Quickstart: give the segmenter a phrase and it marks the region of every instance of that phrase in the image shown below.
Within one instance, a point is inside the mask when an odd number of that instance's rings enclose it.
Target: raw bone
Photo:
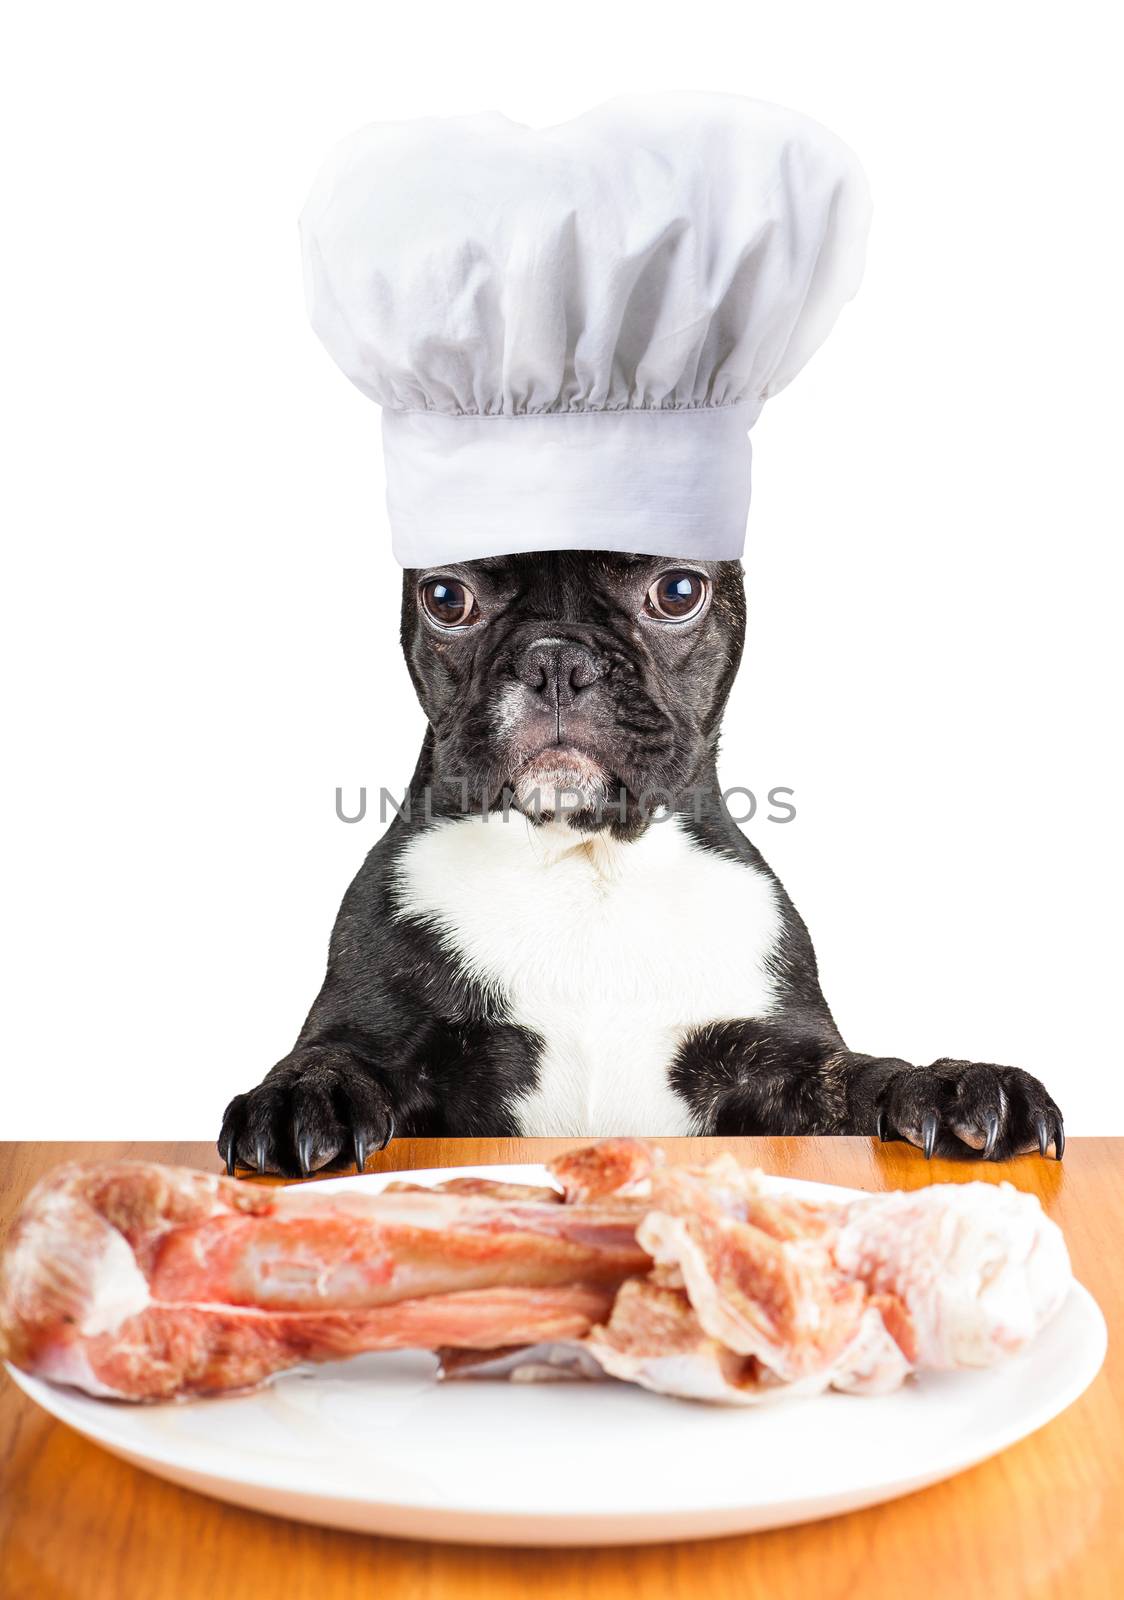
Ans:
[[[566,1198],[539,1187],[460,1178],[433,1189],[399,1183],[380,1195],[325,1196],[303,1189],[269,1189],[145,1163],[61,1168],[37,1186],[17,1223],[0,1272],[0,1342],[23,1369],[111,1397],[145,1399],[243,1388],[298,1362],[401,1347],[444,1348],[448,1375],[503,1371],[522,1379],[602,1371],[666,1393],[741,1404],[827,1388],[884,1393],[916,1368],[986,1365],[1023,1348],[1064,1300],[1071,1279],[1063,1240],[1032,1198],[1003,1185],[971,1183],[822,1204],[768,1192],[759,1176],[726,1157],[700,1169],[664,1167],[658,1151],[635,1140],[613,1140],[562,1156],[553,1169]]]
[[[647,1180],[637,1185],[635,1165],[625,1180],[629,1194],[643,1189],[646,1207],[636,1235],[654,1259],[653,1271],[620,1287],[608,1322],[593,1329],[577,1346],[608,1374],[666,1394],[744,1405],[832,1388],[871,1395],[896,1389],[913,1370],[986,1366],[1022,1350],[1062,1305],[1072,1280],[1062,1233],[1043,1214],[1036,1199],[1005,1184],[974,1182],[832,1203],[768,1193],[761,1176],[725,1156],[700,1169],[663,1167],[649,1159]],[[612,1141],[597,1182],[597,1149],[576,1153],[586,1191],[612,1196],[611,1174],[629,1171],[621,1141]],[[516,1379],[541,1373],[542,1351],[505,1352],[504,1372]],[[556,1344],[549,1353],[550,1376],[589,1371]],[[490,1365],[461,1355],[445,1365],[449,1376],[488,1374]]]
[[[452,1192],[326,1197],[295,1189],[267,1189],[151,1163],[61,1167],[33,1190],[8,1243],[0,1279],[0,1346],[23,1369],[103,1395],[140,1400],[245,1387],[298,1362],[325,1360],[369,1350],[453,1345],[488,1348],[579,1337],[608,1313],[618,1284],[650,1263],[634,1241],[635,1211],[619,1200],[593,1209]]]

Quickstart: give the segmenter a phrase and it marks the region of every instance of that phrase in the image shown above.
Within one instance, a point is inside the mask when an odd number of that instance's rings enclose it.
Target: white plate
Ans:
[[[890,1499],[952,1475],[1023,1438],[1054,1418],[1083,1392],[1101,1367],[1106,1347],[1104,1319],[1089,1293],[1079,1285],[1028,1353],[989,1371],[926,1375],[887,1397],[863,1398],[835,1393],[758,1408],[730,1409],[669,1399],[617,1383],[517,1385],[481,1380],[437,1385],[432,1357],[422,1353],[381,1353],[282,1375],[266,1388],[240,1397],[146,1406],[100,1401],[8,1369],[17,1385],[48,1412],[111,1451],[165,1478],[240,1505],[330,1526],[425,1539],[512,1544],[589,1544],[661,1541],[745,1532],[816,1519]],[[547,1181],[540,1166],[499,1166],[344,1178],[319,1184],[319,1192],[377,1191],[394,1178],[427,1183],[466,1173],[527,1182]],[[775,1179],[775,1188],[820,1197],[854,1193],[817,1184]]]

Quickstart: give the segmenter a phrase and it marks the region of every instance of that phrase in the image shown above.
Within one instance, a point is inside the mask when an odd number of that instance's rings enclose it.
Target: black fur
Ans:
[[[328,1164],[357,1162],[396,1135],[509,1135],[519,1131],[512,1107],[535,1082],[541,1040],[506,1017],[495,1000],[469,979],[424,926],[392,918],[391,869],[402,847],[436,819],[471,811],[527,807],[515,794],[516,775],[534,758],[561,746],[577,748],[600,768],[617,803],[600,810],[588,796],[569,826],[632,840],[648,827],[651,806],[668,801],[699,844],[773,875],[722,805],[715,764],[721,719],[743,647],[745,609],[741,565],[567,551],[480,561],[438,570],[476,592],[480,622],[447,632],[430,622],[419,601],[420,586],[438,573],[406,572],[401,635],[409,671],[430,723],[409,792],[409,807],[372,850],[346,894],[333,932],[326,979],[292,1051],[260,1084],[228,1105],[218,1146],[226,1162],[294,1174]],[[670,1067],[671,1086],[691,1105],[700,1132],[883,1135],[951,1154],[1005,1156],[1031,1146],[1063,1152],[1062,1115],[1039,1082],[1016,1069],[942,1059],[927,1068],[847,1050],[820,990],[815,954],[807,930],[778,883],[784,930],[773,962],[782,1005],[767,1021],[721,1021],[689,1035]],[[709,602],[696,619],[670,626],[645,614],[644,597],[657,575],[681,566],[709,578]]]

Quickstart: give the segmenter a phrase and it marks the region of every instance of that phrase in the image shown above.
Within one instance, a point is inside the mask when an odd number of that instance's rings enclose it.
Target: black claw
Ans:
[[[298,1163],[302,1177],[307,1177],[311,1174],[313,1145],[312,1136],[308,1133],[302,1133],[297,1140],[297,1149]]]
[[[991,1111],[984,1119],[984,1124],[986,1131],[986,1137],[982,1152],[982,1159],[990,1159],[996,1146],[999,1128],[999,1118],[997,1112]]]
[[[361,1174],[365,1171],[368,1149],[366,1136],[358,1130],[353,1130],[353,1141],[354,1161],[357,1173]]]
[[[887,1142],[886,1114],[884,1107],[879,1107],[877,1112],[876,1125],[876,1132],[878,1139],[882,1142]]]
[[[1054,1137],[1055,1159],[1061,1161],[1065,1147],[1065,1139],[1064,1128],[1060,1118],[1055,1121]]]
[[[1040,1114],[1035,1121],[1040,1157],[1045,1157],[1050,1139],[1050,1134],[1047,1119],[1044,1114]]]
[[[220,1145],[220,1154],[225,1164],[227,1175],[233,1177],[236,1171],[236,1153],[235,1149],[236,1143],[235,1136],[231,1132]]]
[[[256,1169],[259,1174],[264,1174],[267,1169],[267,1145],[264,1136],[259,1136],[255,1142],[255,1157]]]
[[[936,1113],[930,1112],[924,1115],[921,1122],[922,1144],[923,1152],[926,1160],[930,1160],[934,1150],[938,1126],[938,1119]]]
[[[388,1130],[385,1137],[378,1148],[381,1150],[386,1148],[393,1139],[396,1131],[396,1124],[394,1116],[392,1112],[387,1113]]]

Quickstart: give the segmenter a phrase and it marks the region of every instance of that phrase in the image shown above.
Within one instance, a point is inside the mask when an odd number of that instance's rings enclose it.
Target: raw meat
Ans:
[[[60,1168],[33,1190],[8,1242],[0,1285],[0,1337],[9,1358],[24,1369],[104,1395],[139,1399],[243,1387],[299,1361],[330,1359],[367,1350],[454,1345],[486,1348],[581,1336],[608,1313],[618,1284],[650,1263],[634,1240],[636,1213],[621,1200],[592,1209],[458,1193],[411,1192],[374,1196],[320,1197],[300,1189],[261,1189],[230,1180],[140,1162]]]
[[[610,1140],[560,1157],[552,1170],[561,1189],[461,1178],[433,1188],[402,1182],[377,1195],[323,1196],[313,1188],[274,1189],[143,1163],[60,1168],[33,1190],[8,1243],[0,1274],[0,1342],[23,1369],[109,1397],[151,1399],[244,1388],[294,1364],[404,1346],[438,1350],[448,1377],[506,1376],[521,1381],[605,1375],[685,1398],[744,1405],[833,1387],[859,1393],[886,1392],[915,1370],[988,1364],[1022,1349],[1064,1300],[1071,1279],[1064,1241],[1033,1198],[1004,1185],[973,1183],[823,1203],[770,1193],[763,1179],[726,1156],[701,1168],[669,1168],[658,1151],[636,1140]]]
[[[991,1364],[1024,1348],[1060,1307],[1070,1288],[1071,1272],[1062,1234],[1043,1214],[1036,1199],[1005,1184],[936,1185],[914,1193],[894,1193],[834,1204],[768,1193],[761,1175],[725,1156],[700,1169],[650,1166],[640,1186],[620,1147],[628,1141],[615,1141],[597,1181],[597,1147],[582,1152],[583,1192],[613,1197],[613,1174],[623,1174],[629,1193],[643,1192],[645,1210],[636,1235],[654,1260],[651,1272],[620,1287],[609,1320],[579,1342],[607,1374],[677,1396],[744,1405],[832,1388],[874,1395],[896,1389],[912,1371]],[[515,1379],[535,1373],[542,1363],[541,1351],[506,1352],[502,1370]],[[496,1366],[462,1357],[451,1361],[448,1376],[491,1375]],[[553,1376],[568,1369],[566,1350],[556,1345],[549,1356]],[[568,1370],[588,1375],[588,1368],[571,1361]]]
[[[901,1320],[893,1330],[919,1368],[938,1369],[986,1366],[1025,1347],[1062,1304],[1072,1278],[1062,1232],[1043,1215],[1036,1199],[1009,1186],[976,1181],[880,1195],[850,1204],[832,1249],[839,1270],[860,1279],[872,1296],[892,1295]]]
[[[593,1330],[583,1344],[607,1374],[655,1391],[687,1398],[745,1404],[757,1399],[766,1372],[754,1358],[738,1354],[706,1334],[684,1290],[654,1284],[650,1278],[630,1280],[619,1291],[607,1324]]]
[[[560,1185],[567,1204],[617,1197],[650,1194],[652,1174],[663,1164],[663,1154],[658,1148],[632,1138],[613,1138],[563,1154],[551,1163],[550,1171]]]
[[[547,1186],[512,1183],[467,1176],[446,1180],[433,1186],[404,1181],[388,1184],[381,1192],[385,1194],[410,1193],[450,1193],[481,1196],[499,1200],[519,1200],[561,1204],[564,1198],[561,1191]]]
[[[671,1170],[660,1174],[636,1237],[659,1266],[665,1269],[665,1279],[682,1282],[688,1300],[706,1333],[730,1351],[754,1358],[782,1380],[791,1382],[828,1371],[857,1337],[867,1303],[864,1284],[837,1271],[830,1252],[835,1230],[820,1212],[797,1213],[791,1201],[783,1206],[753,1192],[733,1162],[710,1183],[705,1173]]]

